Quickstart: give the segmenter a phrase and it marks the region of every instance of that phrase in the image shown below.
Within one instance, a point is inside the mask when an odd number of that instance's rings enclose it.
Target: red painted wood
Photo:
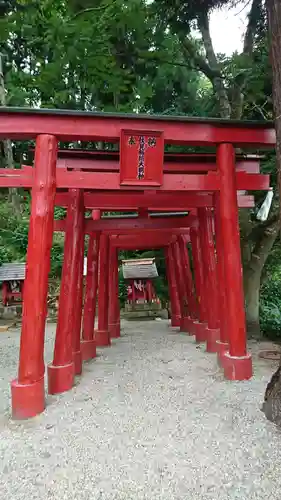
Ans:
[[[94,338],[94,326],[95,322],[96,306],[98,283],[98,266],[99,246],[99,242],[100,238],[99,235],[91,234],[89,240],[88,249],[87,266],[86,287],[83,322],[82,339],[85,341],[92,341]]]
[[[58,169],[57,174],[57,187],[67,189],[75,188],[97,190],[101,190],[120,191],[120,178],[119,173],[101,172],[67,171],[63,169]],[[210,172],[206,175],[182,174],[164,174],[162,185],[156,190],[160,191],[216,191],[220,189],[220,179],[217,172]],[[32,169],[24,171],[22,176],[18,173],[22,170],[10,169],[0,169],[0,187],[25,187],[27,188],[32,186]],[[268,190],[270,184],[269,179],[269,175],[253,174],[249,174],[245,172],[237,172],[237,190]],[[131,190],[132,186],[122,186],[122,190]]]
[[[3,306],[7,306],[9,297],[9,286],[8,282],[5,282],[5,280],[2,284],[2,300]]]
[[[113,231],[115,239],[114,243],[117,247],[122,248],[124,243],[126,246],[128,242],[130,246],[136,240],[140,248],[145,247],[147,248],[146,243],[151,236],[153,236],[153,246],[155,243],[155,248],[163,247],[162,242],[165,237],[173,239],[174,236],[178,234],[185,234],[188,238],[189,232],[189,228],[180,227],[182,228],[164,229],[155,228],[149,229],[149,228],[140,230],[136,228],[134,229],[129,229],[117,230]],[[56,231],[65,232],[65,220],[56,220],[54,226],[54,230]],[[87,221],[85,231],[88,235],[89,234],[93,233],[92,226]],[[143,238],[139,239],[138,238],[140,234],[145,234],[145,241]],[[171,243],[168,239],[166,242],[164,239],[163,245]],[[112,231],[104,231],[104,233],[110,235]],[[122,239],[122,237],[125,238],[129,236],[130,240]]]
[[[102,234],[100,238],[99,270],[99,277],[98,300],[98,330],[95,331],[95,338],[97,346],[106,346],[110,345],[110,339],[108,325],[109,290],[109,236]]]
[[[203,263],[204,277],[206,296],[206,302],[208,329],[217,329],[219,326],[218,299],[217,272],[216,258],[213,235],[213,228],[212,213],[210,209],[203,208],[198,210],[198,215],[200,228],[201,242],[201,247],[203,255]]]
[[[64,247],[64,258],[63,262],[59,303],[58,317],[55,342],[53,363],[48,368],[48,388],[51,395],[69,390],[73,387],[75,369],[73,355],[73,333],[76,327],[76,305],[78,274],[77,269],[79,261],[79,255],[78,253],[81,236],[80,222],[81,218],[80,213],[83,193],[78,190],[70,190],[69,194],[70,202],[68,207],[66,223],[66,231]]]
[[[80,150],[80,154],[81,158],[73,157],[73,150],[64,150],[64,154],[65,156],[68,152],[69,158],[58,158],[57,163],[57,168],[66,168],[69,170],[86,170],[100,172],[120,172],[119,157],[119,153],[103,152],[93,154],[94,158],[83,158],[83,154],[89,154]],[[201,161],[196,160],[196,155],[182,155],[171,155],[173,160],[169,159],[169,155],[165,155],[163,170],[164,173],[190,173],[188,174],[204,173],[217,170],[215,155],[210,157],[210,159]],[[260,164],[259,160],[250,160],[246,158],[242,160],[237,158],[236,162],[236,171],[245,171],[249,173],[259,173],[260,169]]]
[[[129,230],[131,233],[143,230],[164,230],[176,228],[184,228],[188,227],[194,223],[196,219],[194,216],[186,216],[184,217],[176,217],[170,218],[160,217],[156,219],[136,218],[134,219],[130,218],[126,219],[118,218],[96,220],[86,219],[85,224],[85,228],[87,232],[97,232],[101,231],[115,234],[117,233],[121,234],[122,231],[125,231],[125,235]],[[55,221],[55,229],[58,230],[65,227],[65,220]]]
[[[180,305],[181,321],[188,316],[188,307],[186,293],[183,276],[181,258],[178,240],[172,244],[173,257],[174,261],[175,273],[177,292],[179,299]]]
[[[99,253],[100,233],[91,233],[89,239],[88,247],[87,266],[86,286],[84,308],[82,334],[81,346],[82,358],[85,361],[94,358],[96,355],[96,345],[94,337],[94,332],[96,312],[96,308],[98,285],[98,271]],[[97,209],[92,211],[92,220],[99,220],[101,215],[101,210]],[[85,202],[85,195],[84,200]]]
[[[130,233],[129,231],[125,234],[118,234],[118,232],[111,235],[111,240],[116,244],[120,243],[121,244],[127,243],[136,242],[144,244],[147,242],[143,238],[143,234],[140,230],[140,233]],[[165,229],[161,231],[147,230],[145,232],[145,237],[151,241],[155,243],[161,244],[167,240],[167,245],[170,243],[169,238],[172,240],[176,237],[173,236],[173,231],[169,229]],[[185,236],[188,238],[189,228]]]
[[[29,229],[24,299],[19,363],[18,380],[12,382],[12,404],[13,416],[19,418],[27,418],[43,411],[45,406],[44,385],[44,336],[47,311],[48,277],[50,266],[50,255],[52,243],[55,195],[56,189],[56,171],[57,139],[51,135],[42,135],[37,137],[36,144],[34,179],[32,190],[31,212]]]
[[[118,248],[115,254],[115,261],[114,274],[113,287],[115,291],[114,296],[114,323],[115,327],[112,332],[112,330],[111,329],[111,334],[116,338],[120,337],[120,312],[119,291],[119,269]]]
[[[125,250],[135,250],[156,249],[161,248],[166,246],[174,241],[176,237],[167,236],[169,237],[165,238],[161,241],[157,241],[148,239],[145,237],[145,241],[140,242],[139,240],[138,240],[134,242],[134,240],[130,241],[127,242],[129,243],[123,242],[123,243],[117,240],[113,239],[112,240],[112,244],[115,248]]]
[[[138,208],[138,217],[140,218],[144,218],[149,219],[149,213],[147,208]]]
[[[34,172],[33,167],[25,166],[20,169],[8,169],[4,168],[0,169],[0,187],[25,187],[32,188],[33,180],[33,174]]]
[[[198,314],[196,300],[194,295],[194,291],[193,280],[191,271],[188,251],[185,240],[184,236],[178,237],[179,245],[182,261],[182,267],[184,275],[184,281],[189,311],[191,318],[196,318]]]
[[[96,116],[86,113],[79,115],[56,114],[50,111],[42,113],[31,110],[23,113],[4,109],[0,113],[0,138],[8,137],[12,139],[33,139],[39,134],[54,134],[62,141],[71,141],[75,140],[92,141],[101,140],[107,142],[119,141],[122,129],[151,131],[160,130],[164,132],[164,138],[166,143],[175,143],[199,145],[215,145],[221,143],[232,143],[236,146],[254,145],[259,146],[263,145],[274,147],[276,142],[276,135],[273,125],[261,127],[250,124],[238,126],[226,121],[221,123],[208,121],[205,122],[187,119],[164,120],[163,118],[138,116],[112,116],[108,115]]]
[[[111,338],[116,338],[120,336],[120,319],[119,296],[118,269],[118,251],[116,247],[110,245],[109,256],[109,332]]]
[[[203,267],[199,229],[196,227],[192,227],[190,231],[190,235],[192,252],[194,268],[194,277],[196,293],[197,300],[198,304],[199,318],[202,323],[207,322],[207,317],[206,306],[204,298],[204,276]]]
[[[116,248],[110,244],[109,247],[109,309],[108,316],[109,332],[112,337],[111,332],[112,326],[114,322],[114,296],[116,291],[114,285],[114,275],[116,259],[115,257],[117,252]]]
[[[61,167],[71,169],[105,171],[119,171],[119,151],[97,150],[63,149],[58,151],[58,158],[57,167]],[[164,165],[163,169],[164,173],[175,172],[179,173],[183,172],[196,173],[205,173],[209,170],[217,170],[216,159],[216,155],[212,154],[164,153]],[[260,169],[260,160],[258,157],[254,158],[250,156],[242,156],[236,155],[236,170],[240,171],[244,170],[250,173],[259,173]]]
[[[215,224],[216,243],[217,263],[218,290],[219,300],[219,307],[220,329],[220,343],[221,345],[218,351],[227,350],[228,346],[228,329],[226,313],[225,309],[226,305],[226,292],[225,281],[224,260],[224,256],[222,236],[221,226],[220,209],[220,194],[216,192],[216,206],[214,214]]]
[[[166,274],[168,283],[169,290],[169,294],[171,309],[171,326],[175,327],[179,327],[180,325],[181,314],[180,307],[179,299],[177,291],[176,279],[175,274],[175,268],[172,248],[171,244],[165,251]]]
[[[132,293],[132,299],[131,299],[134,304],[136,301],[136,290],[134,284],[134,280],[131,280],[130,285],[131,285]]]
[[[84,198],[85,207],[90,209],[98,207],[111,211],[117,210],[132,211],[143,208],[149,211],[168,211],[169,209],[175,211],[182,210],[186,210],[190,207],[207,206],[213,206],[213,196],[208,194],[200,193],[188,193],[184,194],[180,193],[168,194],[156,192],[152,193],[149,191],[142,193],[134,191],[130,192],[124,191],[120,191],[119,193],[113,192],[96,193],[86,192]],[[67,193],[57,193],[56,198],[56,205],[67,207],[68,201],[68,197]]]
[[[116,338],[120,337],[121,333],[120,316],[120,311],[119,290],[119,259],[118,248],[116,253],[115,278],[114,282],[115,290],[115,307],[114,311],[115,315],[114,318],[116,327],[115,332],[115,336]]]
[[[148,302],[152,302],[153,298],[153,286],[151,280],[146,280],[146,284],[147,298]]]
[[[161,186],[163,179],[164,149],[164,137],[162,132],[156,131],[151,132],[143,131],[121,130],[120,147],[120,184],[134,186]]]
[[[231,356],[241,357],[246,355],[246,331],[243,288],[242,270],[238,216],[238,210],[236,194],[236,181],[234,173],[234,147],[230,144],[221,144],[217,150],[217,158],[218,166],[222,180],[223,188],[220,193],[220,208],[219,212],[221,232],[221,238],[224,256],[225,287],[227,291],[225,305],[225,318],[228,329],[229,351]]]
[[[119,191],[120,187],[119,173],[91,172],[82,172],[76,171],[68,172],[61,169],[57,173],[57,184],[58,188],[68,188],[77,187],[83,189],[108,190]],[[220,189],[220,180],[219,175],[215,172],[210,172],[206,175],[182,174],[164,174],[162,185],[157,189],[160,191],[215,191]],[[237,190],[268,190],[269,186],[269,175],[255,174],[249,174],[245,172],[237,172]],[[131,190],[132,186],[121,186],[125,190]]]
[[[101,207],[105,210],[112,211],[116,210],[131,211],[143,208],[149,211],[168,211],[169,209],[173,211],[187,210],[193,207],[210,207],[214,206],[213,195],[202,193],[180,193],[168,194],[156,192],[152,194],[149,192],[142,193],[136,192],[126,192],[120,191],[118,194],[114,192],[94,193],[86,192],[84,196],[84,202],[85,208],[92,209],[97,207]],[[249,195],[238,195],[238,202],[240,207],[255,207],[254,197]],[[56,193],[56,205],[67,207],[68,203],[68,193]]]
[[[77,187],[83,189],[105,190],[120,191],[120,178],[119,173],[95,172],[66,171],[62,169],[58,169],[57,174],[57,184],[59,188],[66,188]],[[164,175],[162,185],[156,190],[163,191],[211,191],[218,190],[220,185],[219,178],[216,172],[211,172],[206,175],[167,174]],[[238,189],[251,189],[251,183],[258,174],[248,174],[240,172],[236,175],[251,176],[251,182],[247,184],[247,177],[243,177],[243,185],[238,184]],[[132,190],[132,187],[123,185],[121,190]],[[257,182],[254,188],[257,189]],[[139,189],[143,189],[142,185]],[[268,188],[266,183],[266,189]]]
[[[83,307],[83,288],[84,282],[83,278],[84,260],[84,245],[85,241],[84,232],[84,216],[83,193],[79,190],[78,207],[78,233],[77,237],[78,241],[78,246],[75,250],[77,262],[77,282],[75,299],[73,306],[75,311],[73,327],[73,349],[74,365],[75,375],[80,375],[82,372],[82,355],[80,342],[81,336],[82,311]]]
[[[3,306],[7,306],[14,302],[16,300],[14,299],[19,299],[18,304],[22,298],[22,281],[18,281],[18,285],[19,291],[13,290],[11,288],[10,282],[4,281],[2,284],[2,302]]]

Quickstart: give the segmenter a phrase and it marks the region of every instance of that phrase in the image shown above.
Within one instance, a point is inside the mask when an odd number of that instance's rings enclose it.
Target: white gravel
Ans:
[[[256,376],[249,382],[236,383],[225,381],[217,367],[215,355],[205,354],[204,348],[195,345],[193,339],[169,330],[167,321],[157,322],[123,322],[123,336],[110,348],[104,349],[98,359],[85,364],[83,375],[73,390],[60,396],[48,397],[48,405],[44,414],[25,422],[14,422],[10,419],[9,382],[15,376],[18,358],[19,334],[16,330],[0,335],[0,392],[0,498],[4,500],[30,500],[34,499],[77,500],[193,500],[260,499],[281,500],[281,455],[280,450],[281,432],[267,421],[260,409],[266,384],[273,370],[269,362],[256,360]],[[47,329],[46,360],[51,360],[55,325],[49,325]]]

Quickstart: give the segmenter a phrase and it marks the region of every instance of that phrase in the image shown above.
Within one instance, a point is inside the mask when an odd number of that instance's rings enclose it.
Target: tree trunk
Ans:
[[[280,366],[273,375],[270,381],[267,386],[262,410],[264,411],[266,417],[271,421],[277,425],[281,427],[281,366]]]
[[[3,141],[5,162],[5,166],[10,169],[14,168],[13,155],[12,143],[10,139],[4,139]],[[16,215],[19,216],[21,215],[21,211],[20,200],[18,194],[17,188],[9,188],[9,199],[14,209]],[[4,81],[3,67],[2,60],[3,55],[0,51],[0,106],[6,106],[6,94],[5,90]]]
[[[246,305],[246,316],[247,328],[248,336],[259,339],[261,336],[259,316],[260,302],[260,291],[261,273],[262,269],[258,269],[253,273],[245,273],[244,280],[245,303]]]
[[[213,85],[214,92],[218,100],[218,110],[221,118],[230,118],[241,119],[243,110],[244,98],[243,94],[247,76],[247,72],[234,78],[229,90],[225,85],[222,70],[214,50],[210,32],[208,11],[202,11],[197,20],[198,28],[201,34],[205,52],[205,58],[184,33],[179,32],[179,38],[183,48],[183,52],[190,58],[198,69],[203,72]],[[241,246],[243,258],[246,311],[247,324],[251,335],[260,336],[259,315],[259,299],[262,271],[270,250],[276,237],[272,238],[266,234],[268,225],[259,225],[260,237],[266,247],[268,242],[270,249],[260,248],[259,261],[255,262],[256,253],[252,254],[253,246],[251,238],[257,224],[252,223],[249,216],[249,211],[244,209],[240,212]],[[251,8],[248,17],[248,23],[244,39],[243,55],[246,61],[250,62],[253,54],[254,38],[257,31],[262,1],[258,0],[251,0]],[[280,127],[280,139],[281,137],[281,84],[278,85],[280,109],[277,114],[279,118],[278,123]],[[272,3],[275,9],[281,10],[281,0],[267,0],[267,4]],[[279,14],[278,22],[275,18],[276,27],[281,26]],[[276,63],[281,60],[281,53],[277,54]],[[279,76],[281,81],[281,65],[278,65]],[[280,147],[279,157],[281,158],[281,141],[279,141]]]
[[[279,197],[281,193],[280,184],[281,162],[281,63],[280,65],[281,57],[281,4],[280,0],[267,0],[266,2],[269,26],[269,33],[271,45],[271,61],[273,77],[273,101],[275,117],[276,138],[277,138],[276,146],[278,174],[279,178]]]
[[[249,335],[256,338],[260,338],[261,334],[260,329],[259,313],[260,305],[260,288],[262,272],[266,261],[277,237],[279,229],[279,222],[274,221],[265,228],[262,228],[260,237],[256,244],[250,261],[244,272],[244,285],[246,309],[246,313],[247,327]]]
[[[280,0],[266,0],[266,4],[268,16],[270,40],[271,44],[271,60],[273,75],[273,98],[275,117],[276,138],[277,140],[276,144],[277,162],[279,185],[279,197],[281,190],[280,176],[281,170],[281,63],[281,4]],[[266,390],[263,409],[267,418],[279,426],[281,426],[281,365],[271,378]]]
[[[198,19],[198,26],[201,33],[207,59],[211,69],[213,72],[213,76],[211,80],[216,97],[217,95],[218,101],[219,111],[221,118],[229,119],[231,114],[231,108],[227,92],[218,62],[214,49],[210,32],[209,17],[207,12],[202,12]]]

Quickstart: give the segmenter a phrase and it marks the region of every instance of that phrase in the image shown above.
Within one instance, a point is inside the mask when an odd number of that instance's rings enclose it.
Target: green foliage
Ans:
[[[261,306],[260,315],[261,327],[264,334],[270,338],[281,340],[281,296],[280,292],[281,286],[281,269],[280,274],[269,279],[262,285],[261,290]]]
[[[63,262],[63,242],[54,242],[52,247],[51,254],[51,272],[52,276],[56,277],[60,277],[61,275],[62,266]]]
[[[65,209],[61,207],[56,206],[54,212],[54,219],[56,220],[60,220],[65,218],[66,216],[66,209]]]
[[[4,2],[0,0],[0,52],[4,52],[4,73],[8,105],[89,110],[122,111],[199,116],[219,116],[219,100],[213,87],[213,78],[198,63],[198,58],[213,70],[212,61],[208,60],[202,41],[193,35],[202,13],[221,5],[231,5],[233,0],[155,0],[151,3],[144,0],[71,0],[67,2],[60,0],[43,0],[38,1],[12,0]],[[217,56],[218,70],[230,102],[237,89],[244,93],[244,102],[241,110],[243,118],[260,120],[273,117],[271,72],[265,18],[262,3],[257,1],[255,16],[256,29],[252,57],[237,53],[227,58],[223,53]],[[0,198],[0,262],[26,259],[30,196],[21,197],[22,217],[17,219],[6,197]],[[281,260],[280,243],[277,242],[265,268],[261,295],[262,305],[262,325],[265,331],[278,331],[278,312],[280,305],[277,292],[280,282],[278,271]],[[168,299],[163,252],[123,252],[125,258],[155,255],[159,276],[155,283],[157,293],[164,303]],[[55,234],[51,257],[51,272],[54,277],[60,277],[63,255],[63,235]],[[30,164],[32,156],[28,150],[32,142],[24,141],[13,143],[14,160],[17,167],[24,163]],[[272,174],[271,185],[277,186],[275,156],[267,153],[262,165],[262,172]],[[126,285],[120,273],[120,298],[123,302],[126,297]],[[66,210],[56,207],[55,219],[65,218]],[[256,193],[256,204],[262,203],[264,194]],[[3,149],[0,143],[0,165],[4,166]],[[184,47],[183,39],[191,43],[191,52]],[[77,143],[75,147],[97,147],[94,145]],[[256,226],[254,210],[251,221]],[[62,148],[70,144],[61,144]]]
[[[25,253],[26,253],[28,236],[28,219],[24,213],[21,220],[16,217],[10,204],[0,199],[0,259],[1,263],[15,260],[23,262]]]
[[[0,265],[2,265],[4,263],[9,262],[13,260],[13,253],[11,249],[6,247],[1,241],[1,237],[0,240]]]
[[[28,199],[21,198],[22,216],[20,220],[15,215],[12,205],[3,198],[0,198],[0,264],[14,261],[21,262],[25,261],[28,241],[29,221],[29,208]],[[51,274],[55,277],[60,277],[63,258],[63,240],[60,235],[55,234],[54,239],[51,256]],[[63,209],[57,209],[57,218],[62,218]]]

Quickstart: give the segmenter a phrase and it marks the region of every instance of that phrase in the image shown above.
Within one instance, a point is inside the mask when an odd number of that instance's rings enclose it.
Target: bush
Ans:
[[[261,328],[265,335],[275,340],[277,339],[281,339],[281,296],[280,292],[281,286],[281,276],[275,274],[274,278],[269,279],[263,284],[261,288],[260,307],[260,318]]]
[[[123,275],[122,266],[119,270],[119,298],[121,307],[124,307],[125,304],[127,299],[127,288]]]
[[[7,201],[6,197],[0,198],[0,264],[7,262],[17,261],[20,262],[26,260],[26,255],[28,242],[29,222],[29,197],[24,195],[21,199],[22,216],[20,219],[15,216],[11,204]],[[51,254],[51,273],[53,277],[60,277],[62,268],[64,244],[64,238],[56,232],[55,234]],[[65,215],[65,209],[56,206],[55,213],[55,219],[63,218]]]

